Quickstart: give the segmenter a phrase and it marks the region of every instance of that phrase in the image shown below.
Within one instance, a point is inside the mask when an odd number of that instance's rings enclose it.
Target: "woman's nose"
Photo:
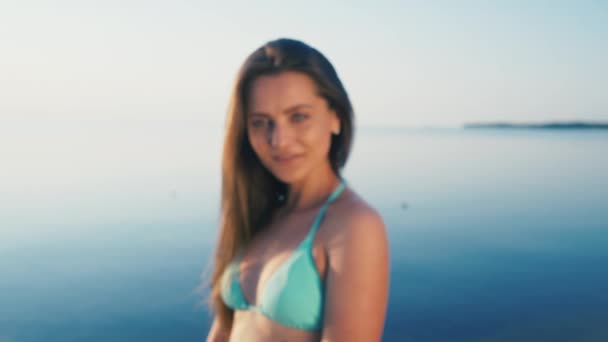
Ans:
[[[269,128],[268,137],[268,141],[270,146],[274,148],[279,148],[285,145],[289,141],[290,137],[290,133],[287,127],[283,125],[279,124],[274,124]]]

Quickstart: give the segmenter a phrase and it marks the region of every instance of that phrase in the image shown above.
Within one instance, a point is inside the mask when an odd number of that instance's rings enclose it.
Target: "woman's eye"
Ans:
[[[267,124],[267,120],[265,119],[253,119],[255,120],[251,120],[251,123],[252,127],[257,128],[259,128],[265,126]]]
[[[296,114],[292,115],[292,121],[299,122],[307,119],[308,117],[308,115],[299,113],[294,113]]]

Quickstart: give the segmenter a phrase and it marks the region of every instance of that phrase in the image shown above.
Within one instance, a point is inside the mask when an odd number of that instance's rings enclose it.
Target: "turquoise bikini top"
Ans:
[[[312,256],[312,248],[315,234],[330,203],[336,199],[345,187],[346,183],[343,179],[339,186],[329,197],[319,211],[309,232],[304,239],[292,253],[276,270],[268,279],[259,299],[260,304],[256,306],[248,304],[244,297],[239,280],[239,271],[241,258],[240,254],[231,262],[222,275],[221,284],[221,295],[225,304],[234,310],[249,310],[258,312],[272,320],[286,326],[306,330],[318,330],[322,328],[324,301],[324,288]]]

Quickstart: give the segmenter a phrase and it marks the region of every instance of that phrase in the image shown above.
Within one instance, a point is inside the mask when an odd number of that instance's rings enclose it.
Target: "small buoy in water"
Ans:
[[[402,210],[406,210],[408,208],[408,204],[406,202],[402,202],[401,204],[401,208]]]

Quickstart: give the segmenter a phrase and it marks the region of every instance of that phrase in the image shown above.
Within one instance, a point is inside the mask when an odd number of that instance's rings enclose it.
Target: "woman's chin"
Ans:
[[[302,174],[301,170],[273,170],[273,175],[280,181],[284,183],[289,184],[293,183],[302,178]]]

